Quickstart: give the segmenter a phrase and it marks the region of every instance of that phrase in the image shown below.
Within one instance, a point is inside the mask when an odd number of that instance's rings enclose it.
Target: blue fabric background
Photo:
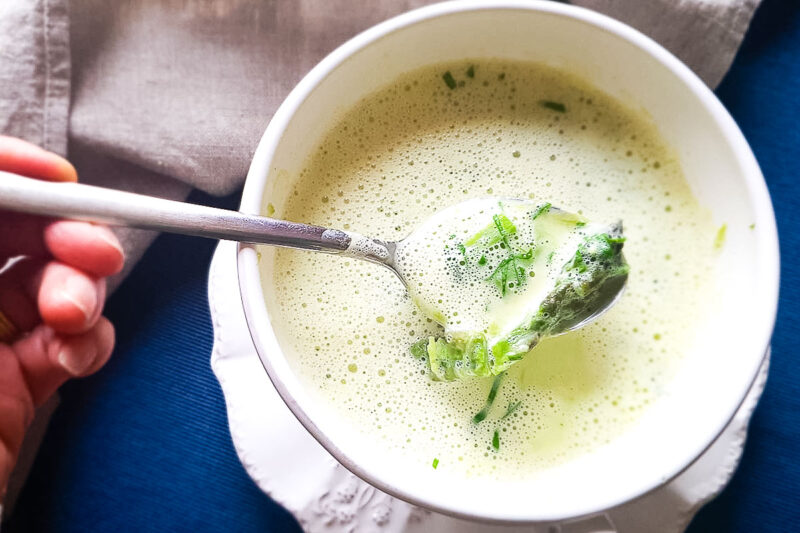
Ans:
[[[8,532],[149,531],[299,532],[292,517],[257,490],[238,461],[230,441],[222,394],[209,366],[212,335],[206,296],[207,271],[214,242],[165,235],[159,238],[139,266],[108,304],[108,314],[118,328],[118,349],[108,366],[98,375],[63,387],[63,403],[55,416],[29,480],[6,527]],[[689,532],[729,531],[736,532],[800,530],[800,375],[793,357],[800,338],[798,228],[800,216],[800,126],[800,4],[795,1],[767,0],[759,9],[736,62],[717,93],[735,117],[753,147],[767,179],[777,213],[783,263],[780,311],[774,339],[772,366],[766,390],[754,417],[741,466],[724,494],[704,508],[691,525]],[[216,199],[194,194],[191,201],[235,209],[237,197]]]

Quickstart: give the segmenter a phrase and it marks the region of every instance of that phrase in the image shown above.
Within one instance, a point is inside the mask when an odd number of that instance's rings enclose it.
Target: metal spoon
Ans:
[[[396,254],[401,250],[413,249],[408,243],[415,239],[415,231],[401,241],[393,242],[370,238],[356,233],[275,219],[193,204],[169,200],[83,184],[46,182],[0,171],[0,209],[52,217],[58,217],[217,239],[301,249],[344,255],[381,264],[392,270],[407,287],[407,281],[398,265]],[[565,332],[582,327],[605,313],[620,298],[627,277],[613,287],[609,287],[594,309],[587,311],[586,315],[573,323]],[[489,209],[497,204],[497,199],[472,199],[475,208],[485,207]],[[456,208],[452,206],[443,211]]]

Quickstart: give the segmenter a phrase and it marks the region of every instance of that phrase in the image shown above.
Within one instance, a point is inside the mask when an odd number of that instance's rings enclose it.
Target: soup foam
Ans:
[[[646,115],[631,109],[572,75],[541,65],[497,60],[476,60],[430,66],[404,75],[341,114],[310,155],[285,204],[273,206],[278,217],[353,231],[387,240],[400,240],[438,210],[470,198],[491,196],[548,202],[596,221],[624,220],[625,254],[631,269],[626,293],[614,308],[595,323],[575,332],[544,341],[508,372],[488,418],[476,425],[471,417],[484,405],[492,378],[451,382],[432,382],[423,363],[409,354],[409,347],[421,338],[442,335],[441,327],[418,310],[395,275],[387,269],[355,259],[281,249],[274,256],[272,283],[277,300],[275,326],[282,348],[309,391],[348,425],[390,455],[429,465],[437,458],[438,472],[506,479],[525,477],[606,444],[630,427],[659,397],[689,347],[710,294],[715,232],[710,215],[693,197],[677,160]],[[520,406],[504,419],[508,406],[518,402]],[[443,79],[449,71],[456,88]],[[496,430],[499,447],[492,446]]]

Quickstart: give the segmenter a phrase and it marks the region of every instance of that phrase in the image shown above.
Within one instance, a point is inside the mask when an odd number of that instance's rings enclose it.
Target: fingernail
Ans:
[[[122,256],[124,256],[124,251],[119,241],[115,235],[112,231],[105,228],[98,228],[102,231],[97,232],[100,239],[112,247],[119,251]]]
[[[81,354],[76,352],[68,347],[64,346],[58,353],[57,359],[59,364],[70,374],[74,376],[79,376],[91,365],[93,358],[87,356],[90,354]]]
[[[81,297],[64,290],[58,292],[60,298],[67,301],[73,305],[82,312],[86,320],[90,316],[89,309],[85,304],[80,301]]]

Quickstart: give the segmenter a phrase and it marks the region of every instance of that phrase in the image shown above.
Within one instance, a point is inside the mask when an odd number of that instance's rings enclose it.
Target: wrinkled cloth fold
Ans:
[[[423,0],[372,0],[366,3],[349,0],[128,0],[117,2],[95,0],[4,0],[0,6],[0,132],[21,137],[74,159],[82,181],[176,199],[184,198],[193,187],[212,194],[231,194],[241,186],[257,143],[271,116],[288,92],[317,61],[351,36],[384,19],[430,2]],[[575,4],[601,11],[626,22],[654,38],[687,63],[710,87],[715,87],[729,67],[759,0],[574,0]],[[137,230],[117,230],[129,257],[126,269],[114,283],[129,272],[154,235]]]
[[[233,193],[242,185],[252,154],[272,114],[292,88],[311,67],[342,42],[379,21],[431,2],[421,0],[124,0],[3,0],[0,4],[0,133],[25,139],[72,159],[83,182],[180,200],[194,188],[218,195]],[[572,3],[608,14],[648,34],[682,59],[712,88],[718,84],[729,67],[760,0],[576,0]],[[151,232],[116,228],[128,258],[125,270],[110,283],[112,288],[129,273],[155,235]],[[16,470],[16,484],[30,462],[30,452]]]

